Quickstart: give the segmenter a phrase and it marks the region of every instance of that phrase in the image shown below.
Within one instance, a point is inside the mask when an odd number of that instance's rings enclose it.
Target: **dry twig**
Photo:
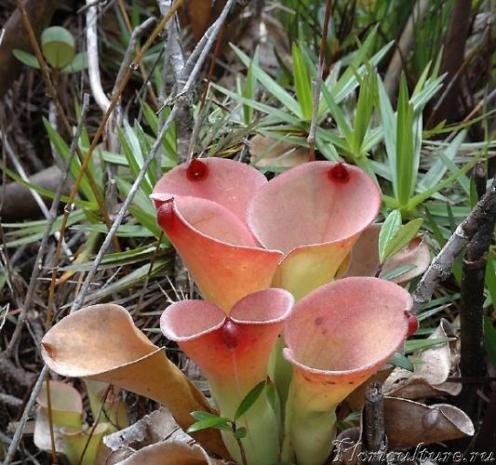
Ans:
[[[463,250],[467,244],[474,236],[482,225],[487,221],[488,216],[492,216],[496,208],[496,180],[494,180],[489,190],[479,201],[467,217],[458,226],[455,231],[435,258],[423,276],[412,294],[414,305],[413,312],[418,312],[419,308],[430,300],[436,287],[439,282],[449,277],[454,260]]]

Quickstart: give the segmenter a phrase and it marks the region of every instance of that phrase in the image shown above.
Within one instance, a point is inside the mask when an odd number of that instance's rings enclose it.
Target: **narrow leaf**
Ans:
[[[312,89],[308,70],[305,61],[297,44],[295,43],[292,48],[294,81],[296,94],[301,110],[302,117],[306,121],[310,121],[312,116]]]
[[[379,251],[379,258],[381,265],[386,260],[387,256],[387,249],[388,245],[395,236],[401,227],[401,215],[399,210],[394,210],[389,213],[380,231],[378,243]]]
[[[385,255],[385,259],[395,254],[402,248],[408,244],[416,235],[423,222],[423,218],[418,218],[402,226],[388,243],[386,246]]]
[[[266,380],[259,383],[251,389],[242,401],[236,411],[234,417],[234,422],[247,412],[258,399],[264,389],[266,385]]]
[[[395,366],[399,367],[412,372],[414,371],[414,367],[411,361],[404,355],[400,353],[397,353],[391,358],[390,363]]]
[[[207,412],[192,412],[192,416],[196,418],[199,416],[200,418],[197,422],[193,423],[187,430],[188,433],[192,433],[210,428],[220,429],[222,430],[231,431],[230,421],[229,419],[210,414]],[[204,414],[202,415],[197,415],[199,414]]]

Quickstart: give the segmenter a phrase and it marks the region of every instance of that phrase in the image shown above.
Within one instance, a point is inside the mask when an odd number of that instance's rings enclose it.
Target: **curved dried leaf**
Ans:
[[[458,357],[456,353],[456,341],[450,341],[424,350],[419,352],[413,360],[414,364],[414,373],[400,368],[396,368],[384,384],[384,392],[389,395],[411,399],[417,399],[440,396],[447,394],[457,396],[463,387],[460,383],[446,381],[448,377],[458,370]],[[454,330],[448,321],[443,319],[435,332],[430,335],[428,339],[443,339],[454,336]]]
[[[154,444],[144,447],[116,465],[211,465],[221,464],[221,462],[210,458],[205,451],[197,444],[191,444],[174,440],[167,440],[167,441]]]
[[[461,410],[449,404],[437,404],[429,406],[409,400],[395,397],[384,397],[384,415],[386,434],[391,448],[406,449],[421,444],[432,444],[474,435],[474,425],[468,416]]]

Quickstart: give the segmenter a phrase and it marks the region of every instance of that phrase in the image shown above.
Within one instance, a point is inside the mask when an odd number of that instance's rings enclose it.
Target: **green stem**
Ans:
[[[241,439],[236,438],[232,432],[222,431],[223,440],[229,452],[238,464],[244,464],[246,459],[246,465],[272,465],[279,460],[280,443],[279,438],[279,421],[268,400],[265,390],[246,413],[236,420],[236,428],[244,427],[247,431],[246,436]],[[216,400],[221,416],[232,419],[239,405],[248,391],[243,389],[240,394],[233,389],[229,390],[224,387],[220,390],[211,385],[213,395]],[[246,458],[242,457],[238,441],[240,441]]]
[[[289,362],[284,357],[282,353],[285,345],[282,335],[278,339],[274,346],[269,363],[269,375],[274,381],[282,408],[282,416],[283,414],[282,422],[284,422],[284,409],[288,396],[288,391],[292,376],[292,368]]]
[[[336,420],[335,409],[338,403],[333,396],[320,395],[314,391],[313,386],[295,376],[292,381],[289,390],[285,418],[285,433],[282,454],[283,461],[300,465],[322,465],[328,457],[332,449],[332,445],[336,432]]]

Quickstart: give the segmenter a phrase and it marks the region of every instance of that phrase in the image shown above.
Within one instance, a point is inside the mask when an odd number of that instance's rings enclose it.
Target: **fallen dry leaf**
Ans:
[[[207,465],[216,465],[222,463],[210,458],[205,451],[197,444],[188,445],[183,443],[172,440],[150,445],[141,449],[122,461],[116,463],[115,465]]]
[[[151,444],[165,440],[167,438],[188,443],[193,441],[192,437],[183,431],[176,422],[169,411],[163,407],[147,415],[128,427],[117,432],[108,435],[104,438],[104,442],[111,451],[117,451],[120,449],[138,449]]]
[[[448,395],[455,396],[459,394],[462,388],[462,383],[447,382],[449,376],[458,372],[458,358],[455,341],[440,344],[421,351],[413,358],[414,368],[413,373],[398,367],[391,374],[384,384],[384,392],[388,395],[410,399],[418,399]],[[428,339],[434,339],[454,337],[454,330],[447,320],[442,319],[436,331],[430,335]]]
[[[150,342],[146,337],[134,324],[130,315],[124,308],[114,304],[102,304],[87,307],[64,318],[47,332],[42,341],[42,355],[45,362],[54,371],[62,376],[88,378],[112,384],[152,399],[164,405],[169,409],[180,426],[185,429],[195,421],[189,413],[196,410],[213,411],[203,395],[166,356],[163,350]],[[196,433],[197,440],[206,448],[222,456],[228,456],[218,431],[209,430]]]
[[[385,428],[390,449],[406,449],[422,444],[427,445],[474,435],[474,426],[469,417],[461,410],[449,404],[437,404],[429,406],[409,400],[395,397],[384,397],[384,412]]]
[[[144,417],[137,422],[125,429],[105,437],[104,442],[113,452],[107,465],[131,465],[144,463],[152,465],[182,464],[187,465],[220,465],[224,462],[211,459],[208,455],[194,439],[183,431],[177,424],[171,414],[164,407]],[[135,454],[130,451],[140,449]]]

